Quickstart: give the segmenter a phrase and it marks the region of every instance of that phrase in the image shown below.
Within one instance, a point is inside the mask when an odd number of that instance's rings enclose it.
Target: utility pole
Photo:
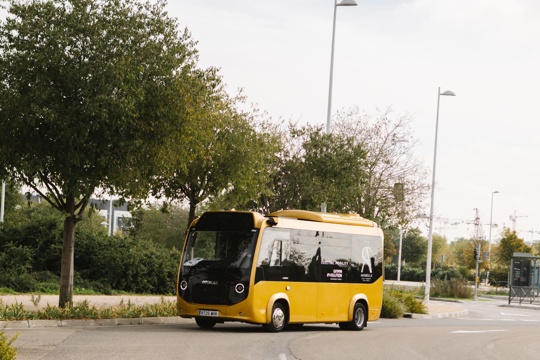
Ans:
[[[475,208],[474,229],[473,236],[473,240],[475,243],[474,256],[476,268],[475,272],[475,276],[474,301],[477,301],[477,295],[479,280],[479,264],[481,260],[481,242],[480,242],[483,238],[483,234],[481,225],[480,220],[479,212],[478,208]]]
[[[477,297],[479,278],[478,274],[479,272],[479,266],[480,258],[481,244],[477,243],[474,250],[474,257],[476,265],[475,280],[474,297],[474,301],[477,301]]]

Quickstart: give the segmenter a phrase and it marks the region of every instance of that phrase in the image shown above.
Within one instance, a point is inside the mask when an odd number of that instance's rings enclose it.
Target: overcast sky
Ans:
[[[357,106],[370,114],[391,106],[396,114],[413,116],[413,132],[419,143],[417,153],[428,169],[432,170],[437,97],[437,89],[454,91],[457,97],[441,97],[435,199],[435,216],[464,222],[458,226],[436,221],[435,231],[453,239],[460,236],[470,237],[473,231],[474,209],[478,208],[486,239],[488,235],[492,192],[499,191],[494,197],[493,223],[500,225],[492,231],[492,239],[497,240],[502,227],[514,227],[510,216],[517,215],[516,229],[525,241],[540,240],[540,124],[538,112],[540,101],[540,0],[357,0],[358,7],[337,7],[333,94],[333,112]],[[219,0],[171,1],[168,7],[171,15],[178,18],[181,27],[187,27],[198,44],[201,67],[218,66],[231,93],[242,87],[250,101],[256,103],[274,119],[292,119],[301,123],[326,124],[334,0]]]

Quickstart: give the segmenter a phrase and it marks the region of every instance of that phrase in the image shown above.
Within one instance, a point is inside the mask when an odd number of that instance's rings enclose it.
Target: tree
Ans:
[[[540,242],[534,242],[531,247],[532,255],[535,256],[540,256]]]
[[[384,257],[384,261],[387,263],[392,262],[394,256],[396,256],[396,263],[399,256],[399,247],[400,229],[393,227],[388,227],[383,229],[384,235],[384,247],[383,251]]]
[[[389,109],[374,116],[362,113],[357,107],[350,110],[338,112],[334,127],[334,133],[355,137],[356,141],[366,152],[365,159],[364,172],[367,180],[363,182],[357,192],[353,210],[363,216],[376,221],[381,224],[390,223],[406,226],[421,209],[429,187],[425,182],[426,176],[426,171],[422,164],[412,155],[416,142],[411,135],[410,124],[411,118],[406,116],[397,116]],[[402,196],[396,197],[395,187],[397,183],[402,190]]]
[[[457,240],[450,243],[448,251],[448,259],[447,264],[471,268],[471,261],[473,257],[473,253],[474,245],[470,239],[461,238]]]
[[[179,229],[187,229],[187,223],[188,213],[187,209],[171,205],[165,202],[161,206],[153,205],[140,207],[132,211],[131,226],[128,233],[135,238],[152,241],[162,245],[167,248],[171,248],[182,249],[184,238],[184,233]]]
[[[167,167],[163,149],[182,125],[183,102],[179,95],[179,84],[194,64],[195,49],[187,31],[179,34],[177,21],[167,16],[164,1],[159,0],[154,4],[137,0],[51,0],[24,2],[9,0],[8,16],[0,26],[0,177],[7,176],[30,187],[64,215],[61,285],[59,303],[62,308],[71,303],[73,286],[74,230],[91,196],[97,189],[123,195],[144,196],[153,177]]]
[[[516,252],[531,253],[532,249],[524,243],[524,239],[518,238],[516,231],[512,231],[508,228],[505,228],[501,238],[499,244],[494,253],[496,259],[499,265],[506,265],[510,264],[512,258],[515,251]]]
[[[420,265],[425,262],[427,253],[427,239],[421,235],[420,229],[411,229],[405,233],[403,240],[402,247],[402,261],[416,265]]]
[[[472,239],[460,238],[460,239],[451,243],[448,248],[449,259],[448,263],[454,265],[460,266],[469,269],[476,269],[476,261],[474,257],[474,253],[477,246],[480,245],[480,259],[479,270],[487,269],[489,265],[487,259],[483,261],[483,253],[488,251],[488,241],[481,239]]]
[[[437,234],[433,234],[432,241],[432,264],[436,264],[441,262],[441,256],[445,254],[446,254],[447,251],[449,246],[448,247],[448,242],[446,238]]]
[[[264,134],[257,131],[257,110],[243,111],[239,108],[245,99],[240,94],[235,97],[229,96],[220,77],[214,68],[194,71],[184,86],[184,90],[189,100],[189,106],[186,111],[185,131],[181,134],[181,140],[170,158],[174,168],[174,176],[163,178],[157,192],[173,200],[188,200],[189,204],[188,225],[194,219],[197,206],[207,199],[218,198],[221,205],[245,203],[254,198],[260,193],[264,192],[267,181],[267,166],[272,163],[275,143]]]
[[[269,211],[292,208],[316,211],[320,210],[321,203],[326,203],[328,211],[335,212],[352,212],[354,207],[354,197],[364,180],[364,167],[365,153],[362,147],[356,143],[353,138],[344,134],[326,134],[321,126],[315,127],[309,125],[299,128],[289,125],[289,133],[282,137],[282,146],[279,156],[279,169],[271,174],[273,193],[271,197],[259,200],[267,206]]]

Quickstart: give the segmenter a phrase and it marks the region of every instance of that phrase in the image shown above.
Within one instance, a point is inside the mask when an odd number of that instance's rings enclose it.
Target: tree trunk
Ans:
[[[191,201],[190,200],[189,206],[188,223],[188,229],[195,217],[196,206],[197,204]]]
[[[74,213],[74,197],[68,197],[66,207],[72,211],[67,211],[67,215],[64,222],[62,255],[61,268],[59,307],[63,308],[71,306],[73,302],[73,288],[74,266],[74,249],[75,227],[77,222],[77,218]]]

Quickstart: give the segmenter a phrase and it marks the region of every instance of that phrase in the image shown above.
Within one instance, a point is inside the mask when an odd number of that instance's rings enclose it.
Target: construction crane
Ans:
[[[516,222],[518,218],[523,218],[528,217],[527,215],[521,216],[517,216],[516,214],[516,210],[515,210],[513,215],[510,215],[509,219],[511,220],[513,225],[512,227],[512,231],[516,231]]]
[[[474,208],[475,214],[474,219],[465,219],[447,218],[438,216],[434,216],[434,221],[439,224],[439,228],[439,229],[443,228],[440,224],[444,224],[444,230],[450,225],[450,228],[454,228],[460,225],[466,224],[469,225],[474,225],[472,236],[472,239],[479,240],[484,239],[483,226],[490,226],[489,223],[481,223],[478,208]],[[495,227],[498,226],[495,224],[491,224]],[[427,217],[420,217],[422,218],[428,218]],[[470,232],[470,229],[466,230]]]
[[[532,245],[535,241],[539,241],[533,238],[534,236],[534,234],[540,234],[540,231],[536,231],[533,229],[529,229],[531,230],[519,230],[516,232],[521,233],[525,233],[530,234],[530,242]]]

